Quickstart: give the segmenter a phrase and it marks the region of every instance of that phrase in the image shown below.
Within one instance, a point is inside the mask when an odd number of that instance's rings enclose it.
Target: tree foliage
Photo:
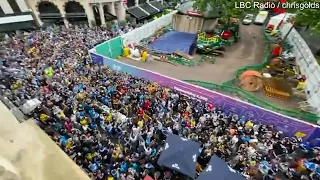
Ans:
[[[252,4],[254,3],[252,2],[257,2],[261,1],[262,3],[262,0],[257,0],[253,1],[249,0],[244,1],[234,0],[196,0],[194,7],[198,8],[201,12],[205,12],[209,11],[210,15],[212,16],[219,17],[223,19],[230,18],[239,18],[243,16],[244,14],[249,13],[256,13],[259,9],[253,6],[245,8],[239,8],[240,2],[248,2]]]
[[[287,8],[287,10],[288,12],[296,14],[295,18],[294,19],[296,25],[300,26],[304,26],[310,28],[315,32],[320,32],[320,12],[318,8],[313,8],[309,6],[313,4],[315,5],[318,3],[320,6],[320,2],[317,0],[307,0],[309,1],[303,0],[288,0],[288,4],[291,5],[295,4],[297,6]],[[303,6],[306,8],[299,8],[298,6],[302,7]]]

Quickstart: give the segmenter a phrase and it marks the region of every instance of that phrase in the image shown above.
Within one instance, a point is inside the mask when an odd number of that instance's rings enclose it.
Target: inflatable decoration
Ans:
[[[141,56],[139,50],[140,49],[130,49],[130,53],[132,56],[132,57],[136,58],[140,58]]]
[[[124,57],[128,57],[130,54],[130,48],[129,47],[125,47],[123,50],[123,55]]]

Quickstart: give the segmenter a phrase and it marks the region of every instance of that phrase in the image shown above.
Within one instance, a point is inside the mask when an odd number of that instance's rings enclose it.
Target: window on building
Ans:
[[[19,7],[16,1],[17,0],[7,0],[12,9],[14,13],[21,13],[22,12]]]

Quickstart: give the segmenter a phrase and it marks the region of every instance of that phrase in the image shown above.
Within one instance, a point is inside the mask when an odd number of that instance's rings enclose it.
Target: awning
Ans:
[[[32,15],[31,14],[29,15],[24,15],[14,16],[10,16],[0,17],[0,24],[18,23],[23,22],[32,21],[34,20]]]
[[[30,29],[34,27],[35,25],[35,21],[27,21],[23,22],[19,22],[3,24],[0,24],[0,32],[8,32],[18,30],[26,29]]]
[[[162,2],[155,1],[154,2],[150,2],[151,5],[155,7],[161,11],[162,11],[167,8],[167,7],[162,4],[160,3]]]
[[[116,20],[118,18],[116,16],[108,12],[104,12],[105,20],[108,21]]]
[[[148,12],[150,16],[155,14],[159,12],[159,11],[150,5],[148,4],[143,4],[138,6],[142,7],[141,8]]]
[[[148,14],[143,11],[138,7],[136,6],[134,6],[129,8],[128,7],[127,12],[132,15],[136,18],[138,19],[142,19],[147,17],[150,15]]]

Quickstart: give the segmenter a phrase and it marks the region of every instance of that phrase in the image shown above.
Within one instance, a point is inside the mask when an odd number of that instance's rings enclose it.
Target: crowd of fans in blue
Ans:
[[[102,28],[79,28],[75,27],[67,29],[60,27],[36,31],[25,34],[13,34],[1,43],[0,57],[1,61],[1,85],[2,93],[18,106],[33,98],[41,99],[42,105],[34,111],[33,117],[42,129],[93,179],[99,180],[112,179],[128,180],[142,179],[148,175],[154,179],[184,179],[188,177],[167,168],[157,165],[157,160],[162,151],[168,133],[172,133],[201,143],[203,149],[197,161],[197,172],[200,173],[206,166],[212,156],[216,155],[223,159],[235,170],[248,179],[319,179],[317,166],[313,168],[308,168],[305,162],[319,164],[320,157],[316,148],[312,148],[297,137],[286,137],[281,131],[275,131],[273,126],[257,124],[252,120],[216,106],[184,95],[174,90],[125,73],[115,72],[107,67],[99,67],[93,64],[89,57],[88,50],[98,43],[118,35],[120,33]],[[121,30],[124,32],[134,28],[129,25]]]

